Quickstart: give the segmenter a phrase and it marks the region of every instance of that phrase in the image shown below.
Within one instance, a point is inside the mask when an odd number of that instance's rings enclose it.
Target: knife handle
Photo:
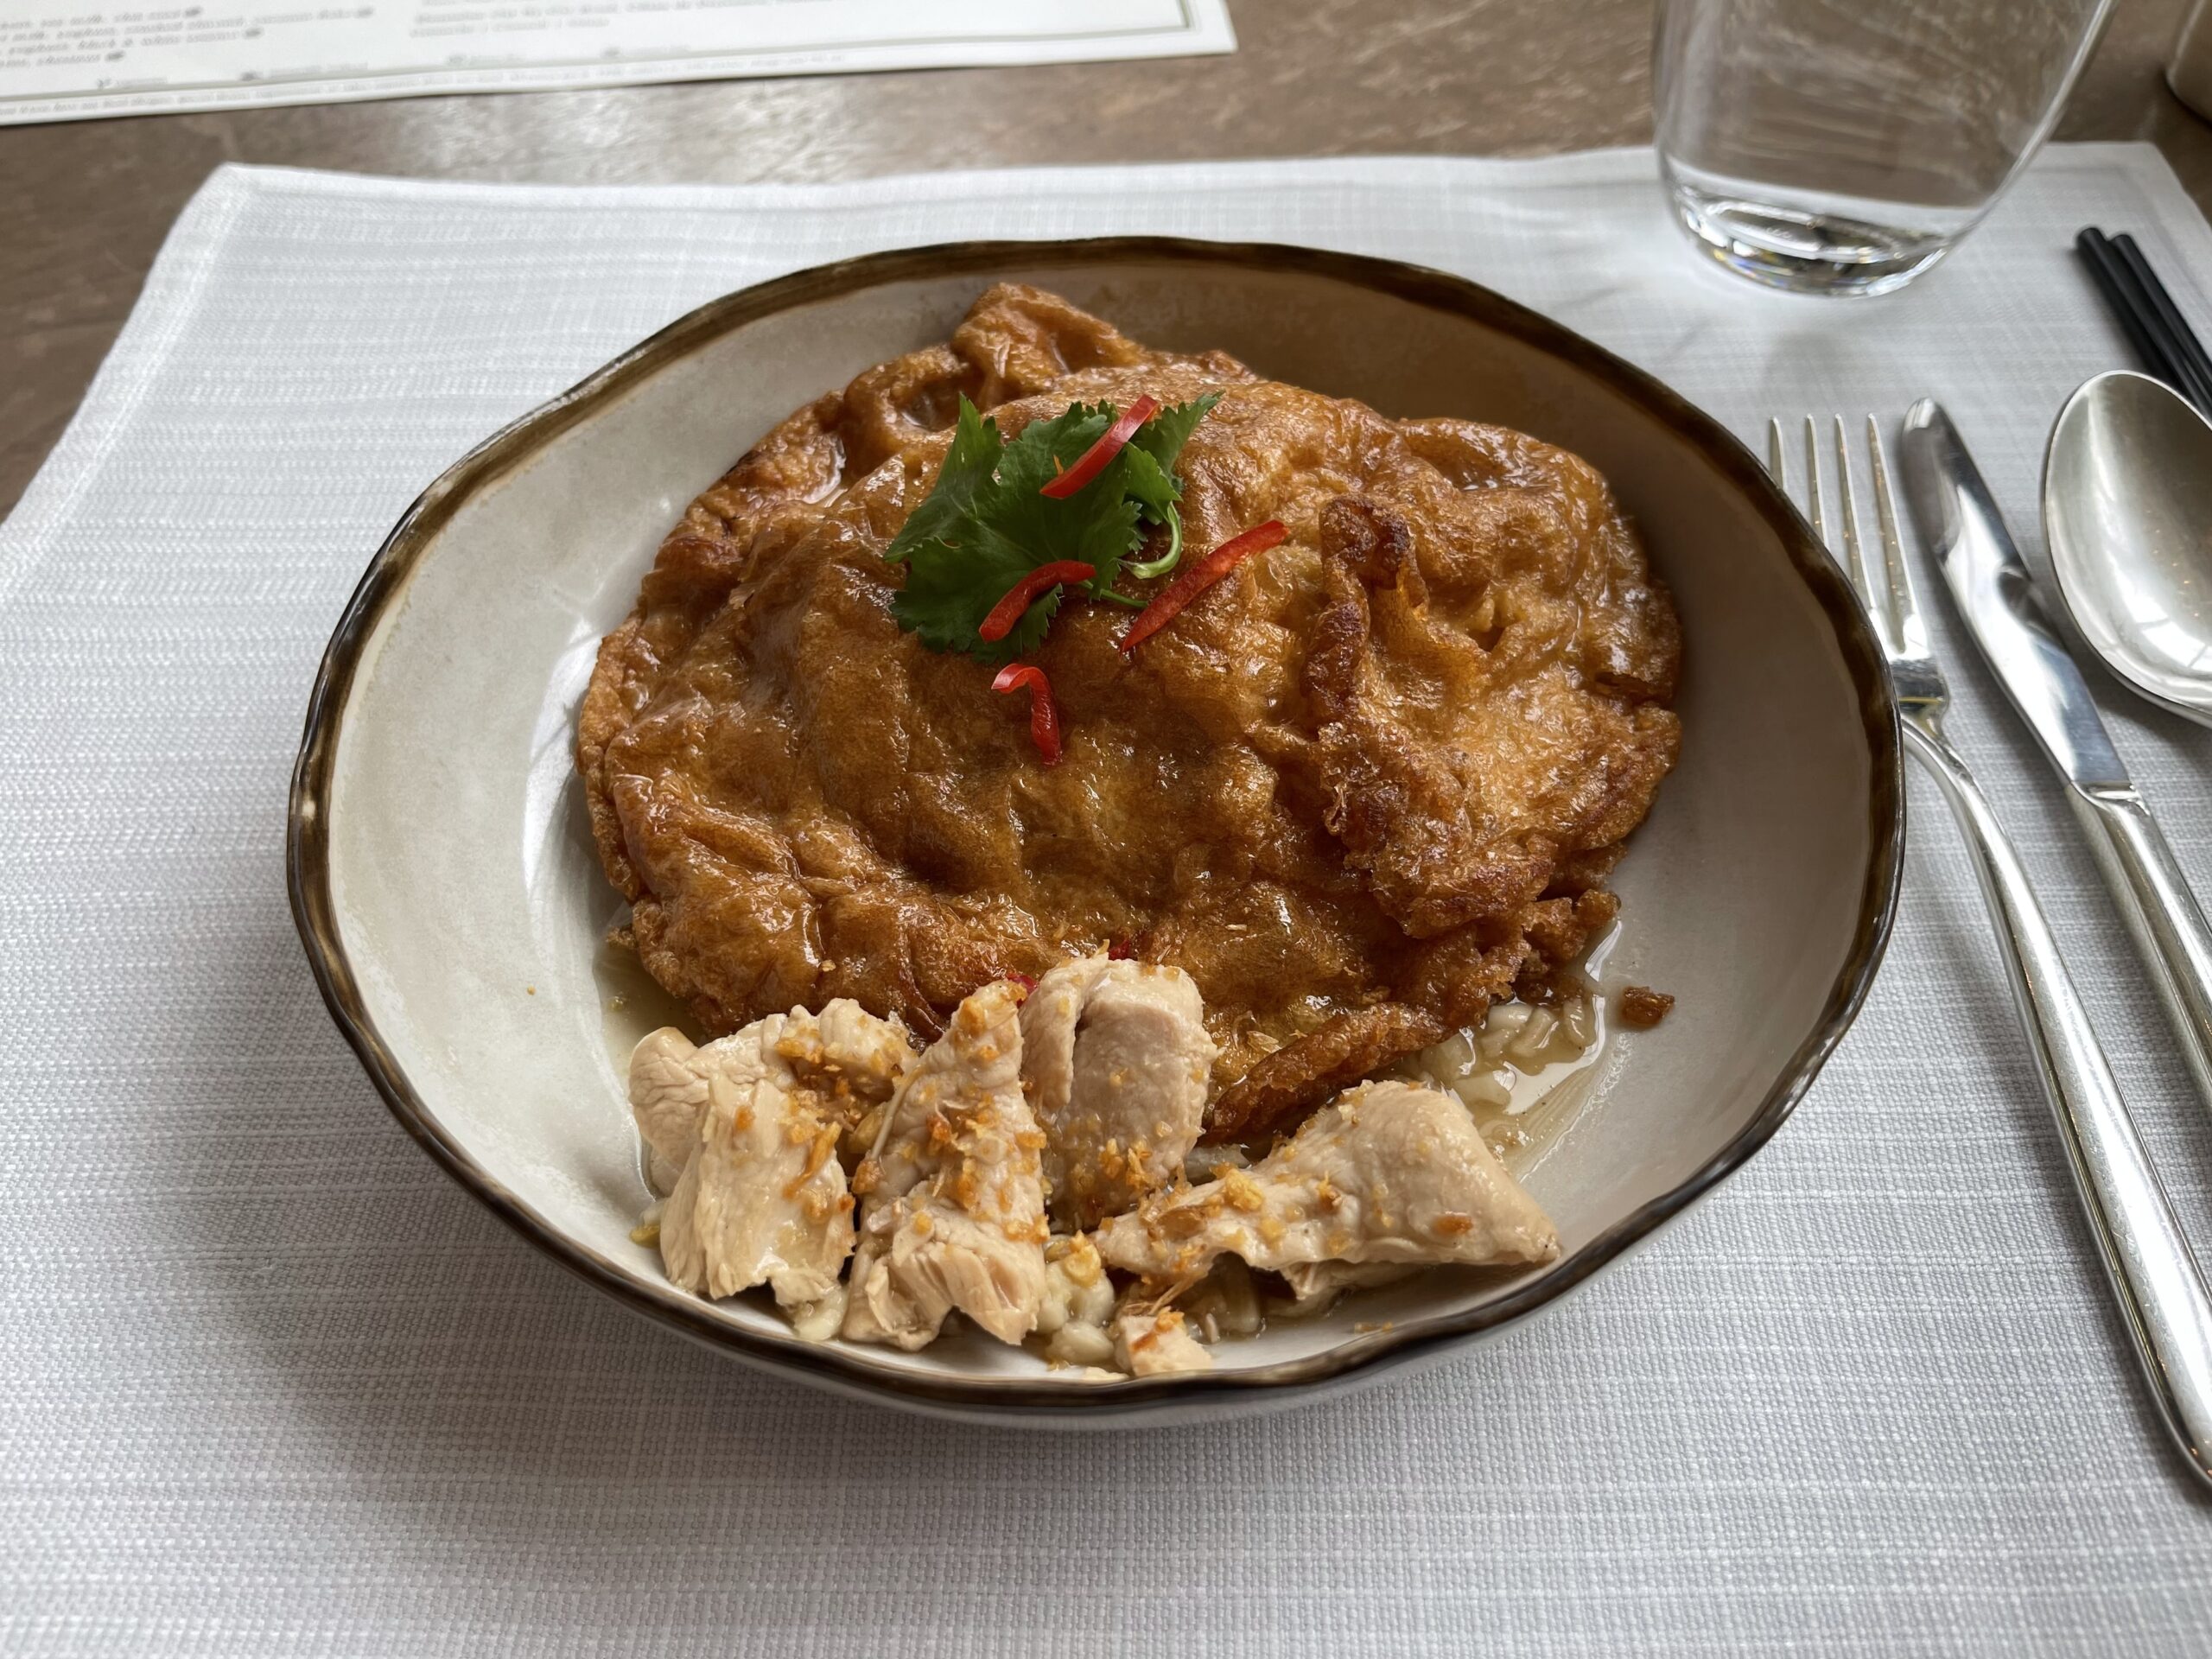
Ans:
[[[1937,781],[1965,836],[1993,920],[2019,1014],[2088,1220],[2137,1353],[2166,1428],[2199,1478],[2212,1484],[2212,1294],[2168,1203],[2019,859],[1962,760],[1940,734],[1908,718],[1904,726],[1908,747]]]
[[[2204,1105],[2212,1111],[2212,932],[2168,844],[2141,796],[2133,790],[2069,788],[2067,794],[2140,957],[2151,972]]]

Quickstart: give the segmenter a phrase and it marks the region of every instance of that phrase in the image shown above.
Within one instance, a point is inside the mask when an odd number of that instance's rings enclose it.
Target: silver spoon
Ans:
[[[2148,701],[2202,724],[2212,725],[2212,424],[2165,384],[2139,373],[2120,370],[2091,378],[2069,397],[2052,429],[2044,473],[2042,512],[2059,603],[2076,633],[2119,678]]]
[[[2086,381],[2063,407],[2052,431],[2044,473],[2044,520],[2059,605],[2075,632],[2120,678],[2154,703],[2212,725],[2212,425],[2164,383],[2124,370]],[[2208,1104],[2212,1104],[2212,930],[2142,797],[2126,789],[2069,791],[2099,867],[2183,1043],[2183,1053]]]

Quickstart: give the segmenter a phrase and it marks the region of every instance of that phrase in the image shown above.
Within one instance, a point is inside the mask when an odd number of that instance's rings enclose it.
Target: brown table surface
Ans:
[[[448,97],[0,129],[0,514],[11,507],[67,421],[137,295],[150,262],[177,213],[213,167],[230,160],[416,176],[572,182],[747,181],[840,179],[900,171],[1016,165],[1374,153],[1530,154],[1649,142],[1649,0],[1231,0],[1240,46],[1231,57],[709,83],[545,93]],[[2158,143],[2199,205],[2212,209],[2212,129],[2171,97],[2158,71],[2188,0],[2123,0],[2059,130],[2060,138],[2149,138]]]

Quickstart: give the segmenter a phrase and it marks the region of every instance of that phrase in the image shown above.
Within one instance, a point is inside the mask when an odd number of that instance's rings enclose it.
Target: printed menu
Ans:
[[[1224,0],[223,0],[114,6],[67,0],[0,0],[0,124],[405,96],[905,68],[1136,58],[1228,52],[1235,46]]]

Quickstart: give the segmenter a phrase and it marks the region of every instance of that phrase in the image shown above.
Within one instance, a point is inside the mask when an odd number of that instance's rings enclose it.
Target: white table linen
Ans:
[[[2128,354],[2068,249],[2082,224],[2133,230],[2202,327],[2212,233],[2145,145],[2054,148],[1951,262],[1894,298],[1847,303],[1770,296],[1699,263],[1669,222],[1647,150],[1522,162],[1390,159],[926,176],[827,188],[582,189],[423,184],[226,168],[187,209],[85,405],[0,537],[0,1650],[22,1655],[1087,1654],[1125,1649],[1239,1656],[1445,1653],[2180,1654],[2212,1648],[2212,1502],[2188,1484],[2147,1407],[2019,1038],[1968,864],[1943,810],[1917,779],[1902,920],[1867,1010],[1795,1121],[1713,1198],[1544,1321],[1428,1374],[1290,1414],[1205,1427],[1057,1438],[922,1421],[772,1382],[648,1325],[558,1271],[449,1183],[392,1122],[325,1016],[291,928],[282,868],[285,790],[311,676],[342,602],[393,518],[468,445],[702,300],[782,271],[867,249],[973,237],[1146,232],[1324,244],[1455,270],[1545,310],[1660,375],[1757,442],[1768,413],[1900,411],[1923,393],[1947,402],[2023,539],[2031,538],[2043,436],[2065,392]],[[2019,842],[2183,1218],[2212,1255],[2212,1128],[2040,760],[1931,587],[1940,647],[1960,696],[1953,731]],[[2094,679],[2109,723],[2202,893],[2212,897],[2212,738]]]

